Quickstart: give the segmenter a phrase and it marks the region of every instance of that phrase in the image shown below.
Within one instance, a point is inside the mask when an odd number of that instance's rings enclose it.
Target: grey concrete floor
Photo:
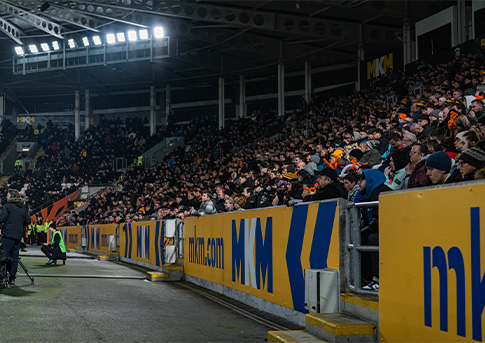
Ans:
[[[49,277],[36,277],[34,286],[26,276],[19,276],[16,281],[16,285],[0,291],[0,342],[213,342],[264,342],[269,328],[237,313],[175,283],[163,282],[150,282],[145,280]],[[40,248],[29,248],[26,256],[21,259],[31,274],[40,274],[63,275],[67,274],[96,275],[145,276],[145,272],[120,263],[82,258],[77,258],[85,255],[68,253],[72,258],[68,259],[66,265],[46,266],[47,258],[33,255],[40,255]],[[19,267],[19,273],[23,274],[23,270]]]

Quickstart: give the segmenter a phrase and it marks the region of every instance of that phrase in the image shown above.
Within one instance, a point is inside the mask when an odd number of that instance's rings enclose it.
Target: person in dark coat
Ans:
[[[11,285],[15,285],[15,280],[18,266],[19,254],[21,240],[24,236],[26,231],[26,226],[31,223],[31,219],[28,214],[27,210],[24,206],[24,202],[17,190],[9,190],[7,196],[7,202],[1,210],[0,217],[0,223],[4,223],[4,226],[2,230],[2,241],[1,248],[11,259],[11,263],[9,273],[9,278],[8,283]],[[3,274],[1,277],[3,282]]]
[[[391,191],[393,190],[385,184],[386,180],[385,176],[381,171],[374,169],[363,170],[363,171],[360,177],[359,184],[359,192],[364,195],[362,202],[367,202],[378,201],[381,193]],[[378,207],[376,208],[366,208],[363,217],[364,221],[367,225],[361,230],[361,241],[363,245],[379,246],[378,221]],[[379,262],[378,253],[371,253],[362,255],[363,272],[362,275],[366,278],[370,279],[370,275],[372,279],[363,289],[375,291],[379,290]],[[370,256],[370,272],[369,269],[369,254]]]
[[[316,181],[318,185],[318,190],[315,194],[311,194],[307,196],[303,199],[303,202],[317,201],[322,200],[341,198],[347,199],[348,193],[343,184],[338,181],[338,177],[336,172],[332,168],[328,167],[315,173],[319,176]]]

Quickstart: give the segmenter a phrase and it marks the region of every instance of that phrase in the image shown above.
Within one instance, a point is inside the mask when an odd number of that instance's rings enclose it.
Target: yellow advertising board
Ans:
[[[74,249],[81,248],[81,226],[70,226],[66,227],[61,227],[60,230],[62,236],[64,241],[65,247],[68,248]]]
[[[319,203],[303,204],[292,207],[271,208],[199,217],[186,218],[184,222],[185,237],[184,242],[185,259],[184,264],[185,274],[216,283],[301,312],[306,312],[304,305],[304,269],[339,268],[339,221],[337,200]]]
[[[124,258],[153,265],[159,267],[163,266],[165,262],[164,246],[165,230],[165,222],[161,221],[151,221],[147,222],[137,222],[121,224],[120,227],[120,256]]]
[[[485,282],[484,277],[485,255],[481,256],[481,246],[485,246],[485,233],[481,230],[485,223],[485,184],[474,184],[413,191],[380,196],[379,212],[380,278],[379,303],[379,323],[381,340],[389,342],[483,342],[483,311],[485,304]]]
[[[116,235],[116,224],[111,224],[97,225],[95,224],[86,226],[86,232],[87,250],[90,252],[94,252],[104,254],[110,254],[109,246],[109,242],[108,237],[111,235]]]

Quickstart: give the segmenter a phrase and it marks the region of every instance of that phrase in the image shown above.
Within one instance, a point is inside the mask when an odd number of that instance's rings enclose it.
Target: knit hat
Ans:
[[[296,173],[292,173],[290,172],[288,173],[287,173],[282,177],[286,180],[293,180],[297,178],[297,177]]]
[[[426,166],[429,167],[441,170],[448,172],[450,171],[452,162],[450,157],[444,152],[442,151],[438,151],[429,155],[425,163]]]
[[[317,164],[321,163],[320,162],[320,158],[316,155],[312,155],[311,157],[311,161],[312,161]]]
[[[363,157],[363,152],[359,149],[354,149],[349,152],[349,156],[355,157],[358,161],[359,160]]]
[[[460,160],[469,164],[473,166],[478,169],[482,168],[485,164],[485,152],[480,149],[474,147],[466,150],[457,156],[457,160]]]
[[[432,111],[429,116],[431,117],[432,116],[436,118],[440,118],[439,117],[441,111],[437,109],[436,109]]]
[[[408,116],[404,113],[400,113],[398,117],[400,119],[405,120],[407,117]]]

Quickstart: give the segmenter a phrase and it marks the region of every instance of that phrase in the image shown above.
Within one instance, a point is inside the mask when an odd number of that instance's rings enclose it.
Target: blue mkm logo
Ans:
[[[188,259],[190,263],[198,264],[203,266],[221,269],[224,269],[224,242],[223,237],[208,237],[207,240],[203,237],[197,237],[197,229],[195,226],[194,231],[194,237],[188,237],[189,243],[189,259]]]
[[[466,303],[465,305],[466,294],[465,265],[463,255],[460,249],[456,246],[449,249],[446,255],[442,247],[437,246],[432,249],[427,245],[423,249],[424,283],[424,321],[426,326],[432,327],[432,302],[431,304],[432,291],[431,274],[432,268],[437,268],[439,274],[440,326],[441,331],[448,332],[448,270],[453,269],[456,275],[457,327],[457,336],[466,337]],[[478,207],[470,208],[471,224],[471,296],[472,304],[471,308],[472,330],[472,334],[473,340],[482,342],[482,315],[485,304],[485,283],[481,267],[480,226],[480,212]]]
[[[304,313],[308,312],[304,307],[304,297],[305,287],[304,272],[302,267],[301,258],[306,225],[307,221],[309,204],[293,206],[293,209],[286,253],[287,266],[294,309]],[[319,203],[317,215],[310,254],[310,269],[322,269],[327,267],[327,261],[333,228],[337,202],[329,202]]]
[[[236,283],[238,279],[241,284],[257,289],[264,289],[265,285],[268,293],[273,293],[273,233],[272,217],[268,217],[266,221],[265,236],[263,241],[263,232],[260,218],[241,219],[239,227],[239,237],[236,220],[232,220],[232,281]]]
[[[150,233],[149,226],[142,225],[144,226],[137,226],[137,257],[140,257],[144,259],[149,259],[150,245],[150,238],[149,231]]]

